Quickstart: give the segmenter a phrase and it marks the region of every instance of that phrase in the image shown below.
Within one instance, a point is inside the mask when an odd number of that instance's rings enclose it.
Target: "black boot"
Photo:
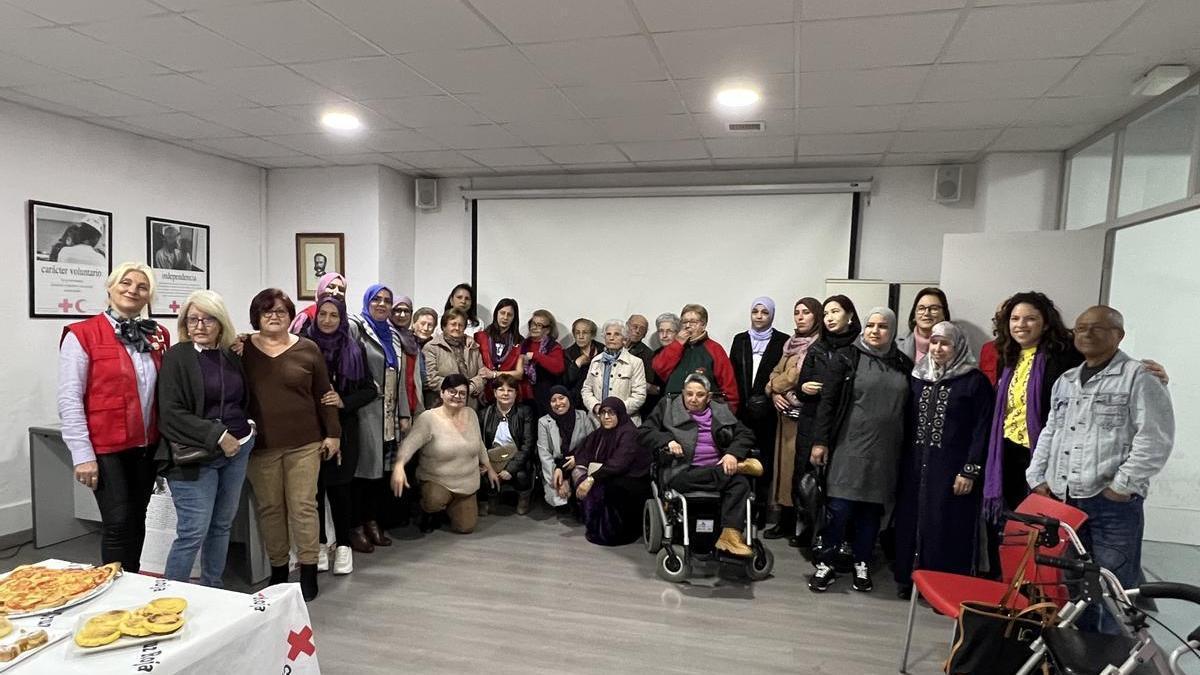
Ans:
[[[435,531],[438,527],[437,513],[430,513],[422,512],[419,518],[418,528],[421,533],[426,534]]]
[[[317,571],[317,566],[314,564],[300,564],[300,583],[303,597],[306,602],[311,601],[316,598],[318,594]]]
[[[289,582],[288,581],[289,573],[289,566],[287,564],[280,566],[271,565],[271,572],[269,585],[275,585]]]
[[[795,536],[795,528],[796,522],[794,509],[790,507],[783,507],[780,512],[778,520],[775,525],[764,532],[763,536],[767,539],[791,538]]]

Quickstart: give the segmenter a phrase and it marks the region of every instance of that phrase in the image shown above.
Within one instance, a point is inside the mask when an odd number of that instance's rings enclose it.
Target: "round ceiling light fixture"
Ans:
[[[737,88],[727,88],[722,90],[717,93],[716,98],[717,103],[723,106],[731,108],[742,108],[750,106],[756,103],[760,100],[760,96],[758,92],[752,89],[739,87]]]
[[[333,131],[346,132],[356,131],[362,128],[362,123],[358,117],[350,113],[338,111],[332,111],[324,114],[321,119],[321,122],[324,127]]]

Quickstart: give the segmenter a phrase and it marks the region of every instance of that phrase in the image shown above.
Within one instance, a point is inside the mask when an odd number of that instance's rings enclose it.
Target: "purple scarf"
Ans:
[[[1004,444],[1004,425],[1008,392],[1014,372],[1014,367],[1006,367],[998,382],[985,471],[984,496],[983,508],[986,518],[997,523],[1005,508],[1003,496],[1002,456]],[[1035,449],[1042,429],[1041,414],[1041,393],[1046,365],[1044,350],[1039,348],[1034,358],[1026,391],[1026,423],[1031,444]]]
[[[346,306],[340,299],[328,297],[313,305],[318,308],[324,304],[332,304],[337,308],[340,318],[337,330],[333,333],[325,333],[319,329],[315,320],[304,327],[304,335],[316,343],[325,359],[328,372],[339,393],[345,393],[352,384],[365,378],[362,349],[350,334]]]
[[[524,341],[522,352],[532,353],[536,351],[544,355],[548,353],[552,339],[548,335],[535,342],[533,338],[526,338]],[[531,385],[537,383],[537,375],[536,364],[532,358],[525,361],[523,369],[525,378]]]

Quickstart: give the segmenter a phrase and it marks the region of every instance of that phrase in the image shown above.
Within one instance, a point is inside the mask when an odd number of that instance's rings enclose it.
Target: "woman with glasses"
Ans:
[[[271,584],[286,583],[289,572],[289,551],[294,542],[300,565],[300,583],[305,600],[317,597],[317,568],[319,552],[319,527],[315,497],[321,461],[339,455],[341,430],[337,406],[325,403],[325,395],[332,390],[324,357],[314,342],[287,332],[296,310],[290,298],[281,289],[269,288],[258,293],[250,303],[250,322],[255,331],[245,344],[242,357],[250,392],[248,415],[256,421],[258,437],[246,473],[255,494],[260,528],[271,564]]]
[[[230,348],[237,336],[221,296],[209,289],[192,292],[179,313],[178,328],[179,342],[165,353],[158,381],[159,429],[167,442],[160,444],[158,458],[163,463],[177,515],[176,536],[166,561],[164,576],[170,580],[188,581],[197,554],[202,552],[200,584],[221,588],[231,525],[238,508],[248,460],[254,445],[254,424],[248,417],[248,392],[241,360]],[[207,449],[210,455],[202,461],[175,465],[174,444]]]
[[[428,342],[423,348],[428,375],[425,385],[427,391],[441,391],[442,381],[451,374],[459,374],[468,379],[468,395],[467,404],[473,409],[478,407],[478,399],[485,385],[484,377],[479,373],[483,366],[478,344],[466,335],[467,316],[458,308],[451,308],[444,313],[441,319],[441,332]]]
[[[555,318],[548,310],[540,309],[534,311],[528,323],[529,336],[525,339],[521,347],[523,362],[524,376],[521,382],[521,399],[532,404],[537,418],[547,414],[550,409],[551,390],[559,384],[566,368],[566,364],[562,347],[558,342],[558,331]]]
[[[425,408],[422,393],[424,389],[424,377],[425,370],[420,337],[413,329],[413,300],[407,296],[400,296],[393,305],[390,320],[399,340],[404,361],[403,367],[404,385],[411,415],[414,420]]]
[[[437,311],[429,307],[422,307],[413,312],[411,324],[420,352],[418,359],[419,371],[422,387],[420,391],[422,402],[422,408],[426,410],[435,406],[438,401],[438,394],[430,390],[425,386],[429,379],[430,373],[429,366],[425,358],[424,348],[432,339],[438,324],[438,316]]]
[[[909,335],[896,341],[896,345],[911,361],[918,363],[923,361],[928,350],[933,327],[943,321],[950,321],[951,317],[946,295],[941,289],[934,287],[926,287],[917,292],[908,319]]]
[[[471,392],[467,378],[457,373],[452,373],[439,380],[442,404],[418,418],[400,446],[399,457],[392,470],[391,485],[395,495],[400,498],[411,486],[405,467],[407,461],[420,451],[416,479],[420,483],[421,509],[426,514],[437,514],[444,511],[448,517],[451,531],[466,535],[474,530],[478,517],[476,493],[480,486],[480,474],[485,474],[492,488],[499,488],[500,478],[492,468],[481,436],[478,419],[474,411],[466,405]]]

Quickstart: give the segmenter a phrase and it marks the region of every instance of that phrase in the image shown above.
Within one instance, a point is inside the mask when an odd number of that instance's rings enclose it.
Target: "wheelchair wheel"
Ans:
[[[662,547],[663,541],[664,525],[657,501],[652,498],[645,501],[643,512],[643,541],[648,553],[657,553]]]
[[[664,548],[659,551],[657,556],[656,573],[661,579],[675,583],[683,582],[691,576],[691,564],[686,555],[672,555],[668,549]]]
[[[752,558],[746,564],[746,574],[753,581],[761,581],[766,579],[772,574],[774,563],[774,556],[772,551],[763,544],[761,540],[757,540],[753,543],[752,548],[754,553]]]

